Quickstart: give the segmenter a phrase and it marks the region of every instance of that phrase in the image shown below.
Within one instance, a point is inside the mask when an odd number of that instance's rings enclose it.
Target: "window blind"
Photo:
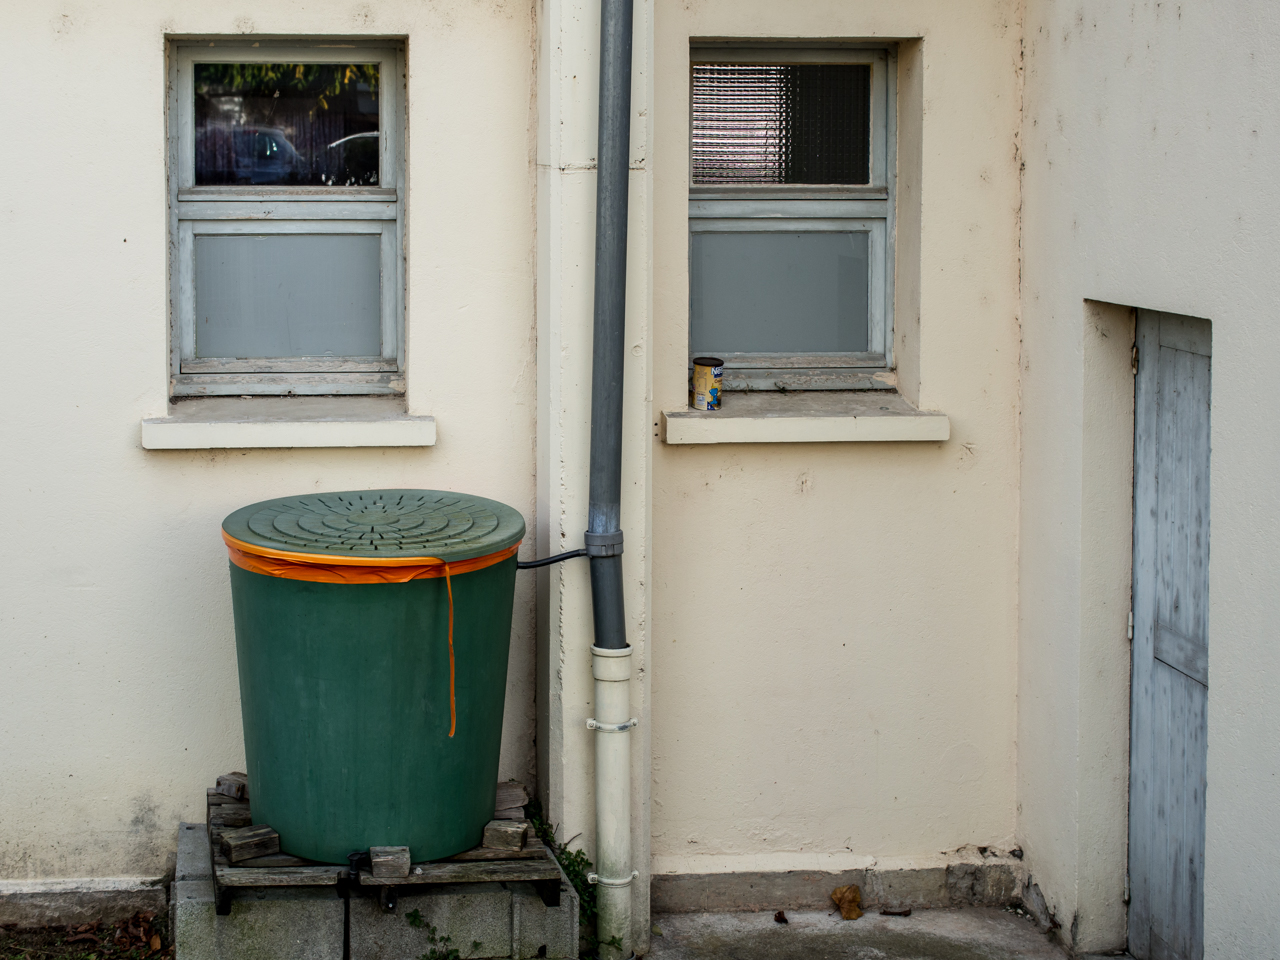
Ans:
[[[692,171],[694,184],[865,184],[870,182],[871,110],[871,67],[867,64],[808,64],[774,65],[710,63],[694,65],[692,83]]]

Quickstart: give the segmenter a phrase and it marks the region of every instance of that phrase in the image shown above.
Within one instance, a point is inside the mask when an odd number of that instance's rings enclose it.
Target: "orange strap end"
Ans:
[[[454,626],[454,606],[450,572],[448,563],[444,562],[444,573],[447,587],[449,602],[448,641],[450,674],[449,679],[450,711],[451,724],[449,734],[450,739],[454,736],[456,728],[455,672],[454,646],[453,642]]]

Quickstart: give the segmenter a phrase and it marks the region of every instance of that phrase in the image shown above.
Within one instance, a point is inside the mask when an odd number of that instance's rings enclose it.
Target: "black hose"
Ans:
[[[577,557],[583,557],[588,555],[586,549],[580,549],[536,560],[528,561],[517,561],[517,570],[539,568]]]

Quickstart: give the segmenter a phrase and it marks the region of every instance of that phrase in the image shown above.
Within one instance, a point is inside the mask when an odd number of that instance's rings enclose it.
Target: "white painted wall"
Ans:
[[[10,547],[0,577],[0,639],[7,691],[0,699],[0,784],[0,879],[160,875],[179,820],[201,818],[205,786],[243,762],[227,567],[218,524],[229,511],[256,500],[314,490],[412,486],[461,489],[511,503],[535,529],[534,16],[529,2],[351,2],[200,4],[155,0],[103,5],[70,0],[6,6],[0,51],[24,92],[4,98],[0,118],[11,133],[0,179],[0,319],[7,370],[0,384],[5,469],[0,473]],[[408,411],[437,417],[438,445],[425,449],[143,451],[139,421],[166,413],[165,35],[238,33],[400,36],[408,37]],[[520,579],[501,774],[534,778],[534,584]]]
[[[918,866],[966,843],[1010,847],[1014,832],[1017,546],[1019,4],[1011,1],[886,3],[864,1],[659,0],[656,21],[654,177],[654,408],[681,409],[686,401],[687,324],[688,72],[690,38],[904,38],[899,103],[901,131],[897,344],[906,395],[952,418],[947,443],[653,445],[653,858],[655,874],[856,867],[887,857]]]
[[[1091,509],[1089,479],[1114,421],[1094,416],[1089,299],[1209,318],[1213,323],[1210,673],[1205,887],[1206,958],[1271,957],[1280,938],[1280,922],[1270,904],[1280,839],[1270,825],[1280,820],[1280,704],[1274,695],[1280,652],[1275,636],[1275,597],[1280,595],[1280,514],[1276,509],[1280,440],[1271,415],[1279,389],[1280,329],[1273,318],[1280,298],[1280,197],[1274,170],[1280,147],[1280,103],[1274,95],[1280,59],[1280,10],[1268,3],[1082,2],[1070,5],[1027,0],[1026,38],[1022,425],[1019,826],[1033,874],[1066,930],[1077,917],[1083,948],[1123,941],[1103,896],[1115,898],[1119,849],[1095,842],[1121,801],[1105,782],[1128,751],[1115,672],[1127,670],[1127,656],[1115,658],[1118,610],[1109,615],[1109,640],[1089,620],[1087,555],[1127,550],[1127,531],[1117,522],[1105,544]],[[1101,593],[1112,592],[1127,573],[1113,568]]]

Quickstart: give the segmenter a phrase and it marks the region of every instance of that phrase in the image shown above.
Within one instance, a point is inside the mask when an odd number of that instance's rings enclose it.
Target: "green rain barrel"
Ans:
[[[229,553],[245,747],[253,820],[277,830],[283,852],[323,862],[345,863],[349,854],[379,845],[408,846],[414,862],[443,858],[478,845],[494,810],[518,546],[526,529],[521,515],[509,506],[479,497],[433,490],[376,490],[296,496],[254,504],[230,514],[222,526]]]

